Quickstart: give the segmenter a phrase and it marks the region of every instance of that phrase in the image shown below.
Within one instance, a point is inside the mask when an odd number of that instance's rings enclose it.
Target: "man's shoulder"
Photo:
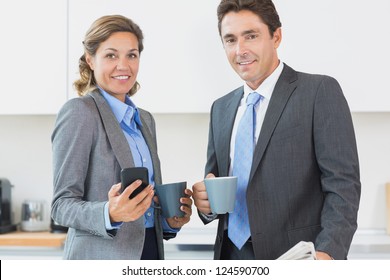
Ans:
[[[295,73],[297,78],[297,81],[302,83],[316,83],[314,84],[320,83],[324,81],[337,82],[337,80],[333,77],[329,75],[325,74],[316,73],[312,73],[294,70],[294,69],[286,65],[285,64],[285,68],[287,72],[291,73]],[[282,78],[283,76],[283,72],[281,76]]]
[[[228,93],[217,99],[216,99],[214,103],[220,104],[218,103],[224,103],[228,102],[233,98],[240,96],[243,94],[244,88],[245,87],[241,86],[237,88]]]

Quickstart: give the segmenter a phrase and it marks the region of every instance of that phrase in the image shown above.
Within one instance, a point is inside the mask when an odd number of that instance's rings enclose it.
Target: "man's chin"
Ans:
[[[240,78],[246,82],[250,82],[253,78],[248,72],[240,72],[236,71],[236,72],[240,77]]]

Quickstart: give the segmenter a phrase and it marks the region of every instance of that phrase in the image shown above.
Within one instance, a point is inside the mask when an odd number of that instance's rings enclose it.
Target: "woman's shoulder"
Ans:
[[[62,112],[67,112],[69,111],[78,114],[86,114],[91,113],[96,111],[96,105],[93,99],[90,95],[87,95],[83,96],[70,99],[64,104],[60,110],[60,114]]]
[[[140,115],[142,119],[149,120],[154,120],[154,118],[152,114],[148,111],[144,109],[138,107],[138,110]]]

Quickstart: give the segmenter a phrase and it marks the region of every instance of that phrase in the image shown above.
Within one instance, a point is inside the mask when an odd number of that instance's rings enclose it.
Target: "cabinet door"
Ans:
[[[1,55],[0,94],[0,114],[56,114],[60,107],[67,99],[66,77],[67,61],[67,0],[33,0],[17,0],[15,1],[0,1],[0,24],[1,38],[0,51]]]
[[[203,0],[191,1],[175,0],[163,1],[159,0],[143,1],[131,0],[127,1],[119,0],[69,0],[69,78],[68,87],[72,89],[72,84],[78,76],[78,60],[83,52],[82,43],[85,33],[95,19],[103,15],[120,14],[129,17],[139,25],[144,34],[144,50],[141,55],[138,79],[142,89],[133,97],[136,105],[155,113],[175,113],[208,112],[214,100],[243,83],[240,80],[228,64],[218,33],[216,11],[217,6],[220,0]]]
[[[153,112],[181,113],[208,112],[214,100],[240,86],[244,83],[231,68],[227,60],[218,32],[216,10],[220,0],[201,0],[195,1],[171,0],[167,1],[153,0],[147,1],[127,0],[69,0],[69,89],[76,76],[78,59],[82,53],[82,42],[84,34],[94,20],[103,15],[112,14],[121,14],[132,18],[144,32],[145,38],[138,79],[142,89],[134,96],[135,104]],[[388,67],[390,63],[390,37],[386,28],[390,25],[390,0],[371,0],[369,6],[365,0],[347,1],[332,0],[322,1],[297,0],[293,1],[274,0],[281,18],[283,37],[282,43],[278,49],[280,59],[298,71],[323,74],[335,77],[340,83],[352,111],[390,111],[390,96],[387,84],[389,74]]]
[[[274,0],[275,5],[278,10],[282,24],[283,38],[279,51],[279,58],[298,71],[330,75],[338,80],[343,90],[352,111],[357,112],[378,112],[385,111],[390,112],[390,95],[388,83],[389,79],[390,49],[390,38],[388,29],[390,25],[390,0],[372,0],[368,2],[364,0],[347,1],[331,0],[316,1],[302,0],[287,1],[281,0]]]

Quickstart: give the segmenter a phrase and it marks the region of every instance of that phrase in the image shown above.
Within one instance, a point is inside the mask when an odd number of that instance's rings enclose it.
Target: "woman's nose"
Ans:
[[[119,58],[116,68],[119,70],[127,70],[129,66],[127,60],[124,58],[120,59]]]

